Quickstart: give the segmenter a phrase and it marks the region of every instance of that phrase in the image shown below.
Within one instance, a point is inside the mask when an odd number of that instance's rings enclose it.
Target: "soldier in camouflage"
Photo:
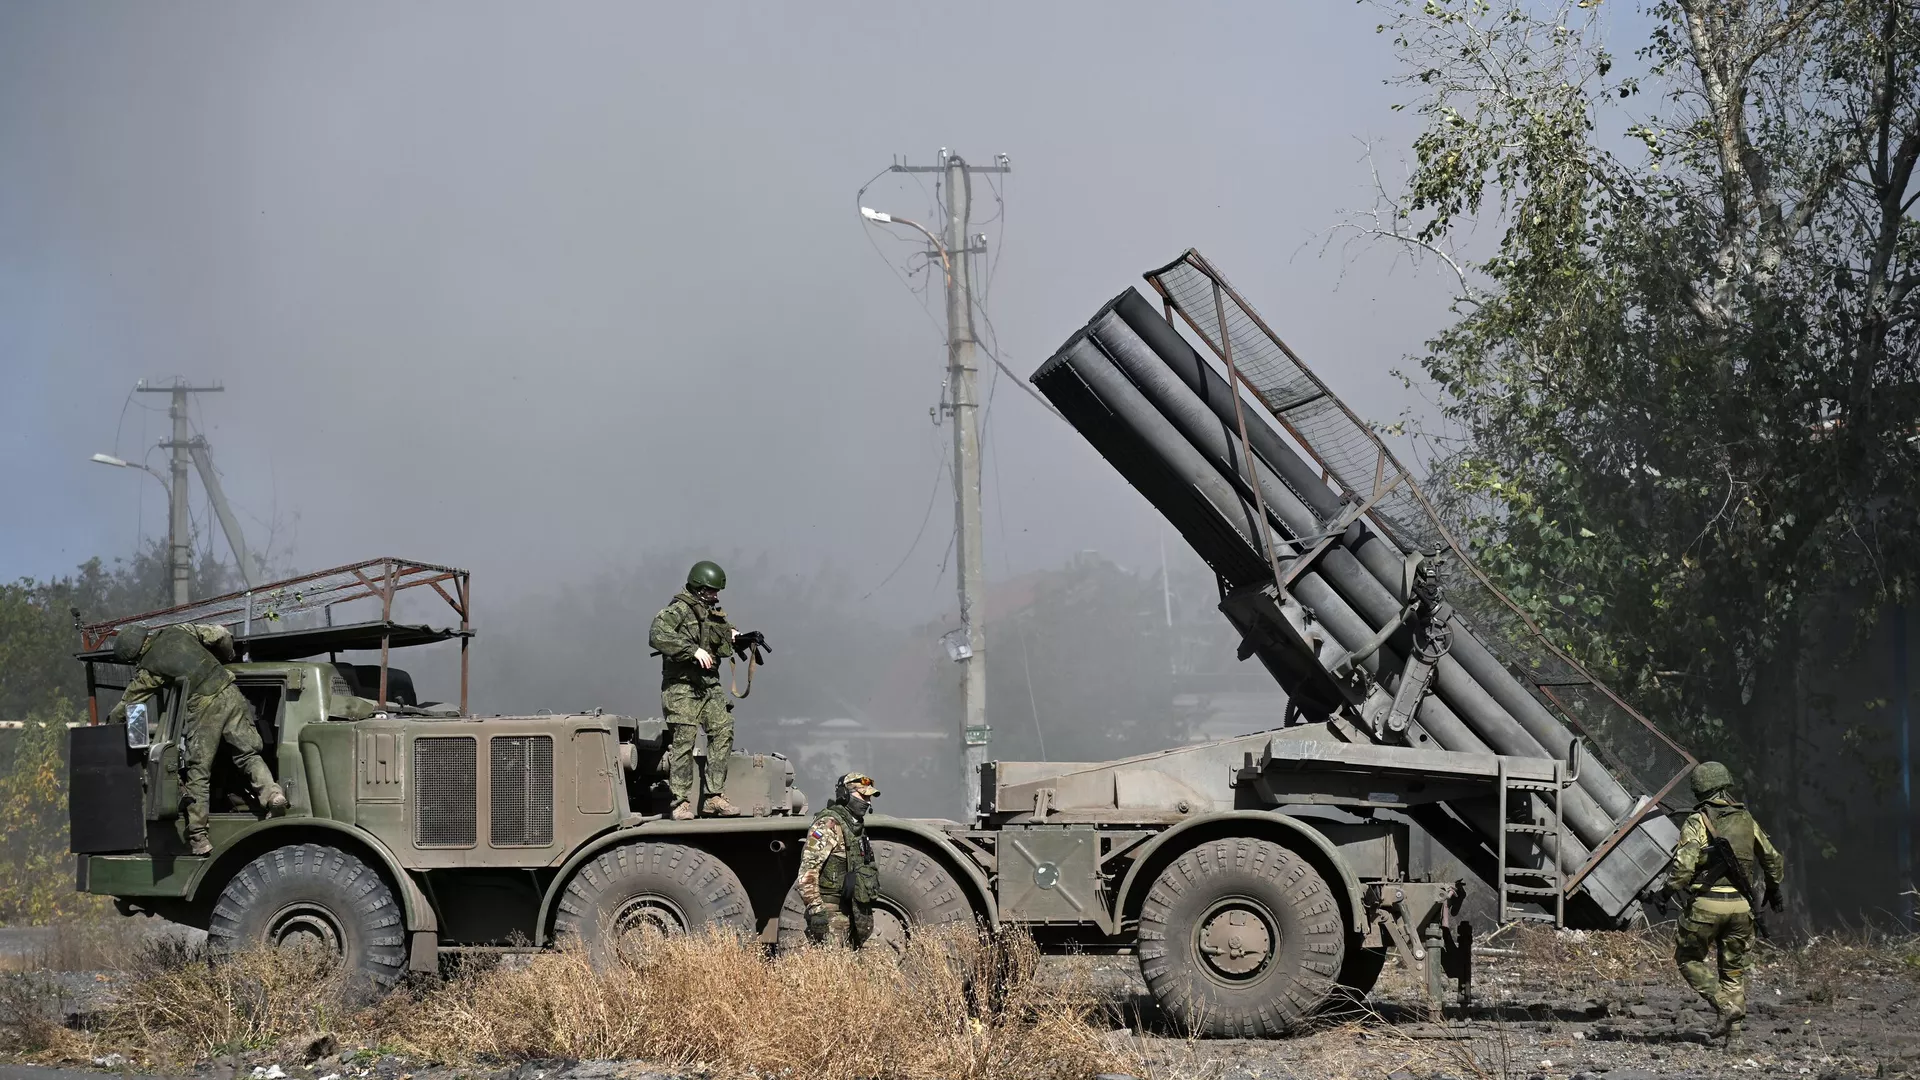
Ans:
[[[135,668],[122,698],[109,715],[112,722],[123,723],[129,706],[150,701],[157,692],[179,681],[185,683],[186,720],[183,726],[181,756],[186,777],[181,789],[181,808],[189,850],[194,855],[210,854],[208,807],[212,769],[216,753],[223,742],[233,749],[235,764],[245,776],[258,803],[270,813],[285,812],[289,802],[260,755],[263,746],[251,708],[224,665],[235,659],[231,631],[219,625],[177,624],[150,631],[136,625],[119,630],[112,646],[114,661]]]
[[[725,573],[715,562],[702,560],[689,569],[686,586],[653,620],[649,645],[662,657],[662,704],[670,734],[668,758],[674,820],[691,820],[699,812],[711,816],[734,817],[741,812],[723,797],[733,739],[731,704],[726,700],[718,669],[719,659],[733,652],[733,638],[738,635],[717,603],[719,592],[726,587]],[[706,789],[713,793],[701,803],[694,753],[697,734],[704,729],[707,736]]]
[[[1728,842],[1750,888],[1757,888],[1764,880],[1767,905],[1778,910],[1785,861],[1745,806],[1731,798],[1732,773],[1721,762],[1701,762],[1690,778],[1697,805],[1684,824],[1668,887],[1686,904],[1676,935],[1676,962],[1685,980],[1715,1009],[1718,1019],[1716,1034],[1728,1036],[1741,1027],[1744,1018],[1748,954],[1753,944],[1756,923],[1752,903],[1760,898],[1743,894],[1730,878],[1723,875],[1710,884],[1696,882],[1700,870],[1709,863],[1710,840],[1721,837]],[[1717,965],[1708,958],[1718,951]]]
[[[880,792],[870,777],[860,773],[848,773],[838,781],[832,801],[814,818],[803,850],[797,887],[806,906],[807,937],[815,943],[844,943],[858,949],[873,932],[872,907],[878,896],[878,871],[871,844],[865,833],[864,820],[873,799]]]

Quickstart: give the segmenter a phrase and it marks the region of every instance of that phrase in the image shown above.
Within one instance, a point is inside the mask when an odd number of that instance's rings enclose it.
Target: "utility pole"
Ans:
[[[1006,154],[997,155],[992,165],[971,165],[942,147],[938,166],[892,165],[892,172],[943,174],[947,215],[941,238],[914,222],[861,209],[870,220],[908,224],[926,233],[945,269],[948,359],[947,412],[952,422],[958,595],[961,622],[960,641],[948,644],[950,655],[965,666],[962,719],[964,820],[971,822],[979,815],[981,770],[987,760],[990,731],[986,716],[986,681],[982,602],[984,598],[979,415],[977,389],[976,337],[973,329],[969,256],[985,252],[984,237],[970,236],[970,179],[973,174],[1011,172]]]
[[[190,466],[192,445],[188,420],[188,394],[223,392],[223,387],[218,384],[196,387],[179,380],[165,386],[150,386],[143,380],[135,386],[137,392],[171,394],[169,414],[172,423],[172,439],[160,445],[172,451],[170,494],[169,549],[173,605],[177,607],[191,602],[191,535],[188,511],[188,470]]]

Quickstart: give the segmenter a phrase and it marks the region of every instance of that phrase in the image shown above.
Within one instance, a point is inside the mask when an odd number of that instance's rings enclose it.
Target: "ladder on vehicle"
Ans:
[[[1497,887],[1498,921],[1503,924],[1513,919],[1550,922],[1556,927],[1565,925],[1565,889],[1559,854],[1567,841],[1561,799],[1571,782],[1568,763],[1553,759],[1550,779],[1521,778],[1509,774],[1507,757],[1500,756],[1496,772],[1497,815],[1500,831],[1497,843],[1498,878]],[[1537,799],[1545,813],[1530,815],[1525,822],[1510,820],[1511,809],[1530,806],[1530,799]],[[1537,857],[1537,865],[1515,864],[1514,856],[1530,852]],[[1512,837],[1535,837],[1534,843],[1511,843]],[[1532,910],[1515,905],[1537,905],[1545,910]],[[1550,848],[1544,840],[1549,834],[1555,838]]]

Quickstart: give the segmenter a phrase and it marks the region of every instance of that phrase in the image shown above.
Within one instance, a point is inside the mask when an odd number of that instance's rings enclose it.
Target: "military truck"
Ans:
[[[1200,1034],[1284,1035],[1326,1006],[1368,992],[1391,954],[1424,973],[1436,1008],[1448,978],[1469,989],[1472,929],[1456,919],[1467,885],[1410,873],[1409,834],[1417,823],[1487,885],[1500,917],[1605,927],[1631,920],[1678,840],[1660,805],[1693,760],[1561,652],[1479,575],[1390,450],[1312,374],[1198,252],[1146,275],[1162,308],[1131,289],[1106,306],[1032,377],[1039,390],[1178,530],[1219,575],[1222,611],[1288,696],[1266,731],[1109,763],[991,762],[980,772],[981,813],[969,822],[869,818],[880,874],[877,937],[897,944],[917,927],[953,922],[1026,927],[1044,947],[1132,951],[1166,1015]],[[713,924],[785,949],[803,942],[804,913],[793,886],[807,818],[789,763],[778,754],[736,753],[724,794],[752,817],[675,822],[666,817],[661,721],[596,712],[480,717],[467,709],[470,576],[453,568],[389,557],[305,576],[255,591],[84,628],[83,650],[97,725],[73,732],[72,826],[80,889],[208,930],[215,944],[321,942],[377,983],[436,968],[448,954],[547,947],[572,936],[593,950],[640,926],[678,932]],[[98,694],[114,685],[108,642],[127,625],[209,620],[232,626],[244,661],[231,665],[292,807],[283,817],[262,815],[230,772],[216,777],[211,856],[189,856],[176,816],[179,701],[160,702],[148,735],[99,721]],[[458,641],[459,703],[422,702],[393,652]],[[443,626],[395,615],[420,597],[451,611]]]

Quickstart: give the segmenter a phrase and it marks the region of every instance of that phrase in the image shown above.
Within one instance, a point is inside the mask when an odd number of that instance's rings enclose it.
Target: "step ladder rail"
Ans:
[[[1495,771],[1496,807],[1499,835],[1495,844],[1499,879],[1495,882],[1498,921],[1503,924],[1517,918],[1552,922],[1556,928],[1565,926],[1566,912],[1565,873],[1559,861],[1568,841],[1564,809],[1564,792],[1578,777],[1577,750],[1570,761],[1552,760],[1550,780],[1518,779],[1510,775],[1505,754],[1498,757]],[[1530,846],[1540,866],[1517,865],[1511,837],[1527,836],[1536,838]],[[1522,823],[1508,819],[1516,798],[1528,814]],[[1514,910],[1518,904],[1531,904],[1547,910],[1539,913]],[[1538,884],[1516,884],[1515,878],[1535,880]],[[1545,842],[1549,835],[1555,839],[1550,851]]]
[[[1509,920],[1507,883],[1508,855],[1508,789],[1505,757],[1501,755],[1498,759],[1496,770],[1497,811],[1495,820],[1499,831],[1497,842],[1497,867],[1499,879],[1495,884],[1497,903],[1497,923],[1504,926]]]

